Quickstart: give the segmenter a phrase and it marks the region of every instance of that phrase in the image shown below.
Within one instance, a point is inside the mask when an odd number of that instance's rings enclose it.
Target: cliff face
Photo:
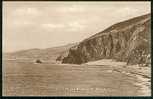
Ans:
[[[125,61],[131,64],[136,64],[140,62],[140,60],[144,60],[146,58],[142,58],[145,56],[150,54],[150,50],[151,46],[150,42],[151,42],[151,19],[150,21],[151,17],[150,14],[149,14],[141,16],[130,19],[123,22],[118,23],[114,25],[113,25],[105,30],[90,37],[81,42],[77,45],[75,46],[70,48],[69,51],[68,55],[66,56],[62,59],[62,63],[68,63],[79,64],[87,62],[101,59],[105,59],[109,58],[114,59],[121,61]]]

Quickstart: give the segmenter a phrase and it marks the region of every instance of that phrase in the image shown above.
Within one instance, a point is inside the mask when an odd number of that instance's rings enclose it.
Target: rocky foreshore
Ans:
[[[102,59],[104,60],[95,61],[86,63],[86,65],[90,66],[91,65],[106,66],[111,66],[112,70],[111,72],[119,72],[132,77],[136,77],[137,80],[136,81],[134,84],[135,86],[139,87],[139,92],[140,92],[142,96],[150,96],[151,94],[151,64],[150,64],[147,66],[145,66],[143,67],[137,64],[138,65],[126,65],[126,63],[124,62],[118,62],[114,60],[110,59]]]

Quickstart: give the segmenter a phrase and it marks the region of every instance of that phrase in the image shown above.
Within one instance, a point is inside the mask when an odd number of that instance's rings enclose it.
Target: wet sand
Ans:
[[[136,76],[130,76],[124,73],[116,71],[116,67],[109,65],[89,65],[85,64],[79,65],[63,64],[65,65],[55,64],[37,64],[24,62],[8,61],[3,63],[3,95],[6,96],[140,96],[143,94],[140,86],[136,85],[136,82],[139,83],[138,80],[139,81]]]

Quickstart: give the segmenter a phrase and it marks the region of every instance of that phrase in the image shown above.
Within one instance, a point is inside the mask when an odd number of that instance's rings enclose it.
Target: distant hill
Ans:
[[[62,58],[62,63],[67,63],[78,64],[85,63],[89,61],[93,61],[101,59],[109,59],[109,58],[118,60],[119,61],[125,61],[131,64],[136,64],[145,59],[144,55],[145,56],[149,55],[150,53],[151,43],[150,45],[151,39],[151,16],[150,14],[146,14],[141,16],[126,20],[127,21],[120,22],[111,26],[103,31],[96,34],[84,40],[77,45],[70,48],[68,54]]]
[[[4,59],[10,59],[15,60],[13,59],[18,60],[24,60],[33,61],[37,59],[44,61],[55,63],[57,57],[62,54],[67,53],[65,52],[69,51],[67,50],[78,43],[72,43],[74,44],[70,44],[62,46],[50,48],[42,49],[33,49],[23,50],[11,53],[5,53],[4,55]]]

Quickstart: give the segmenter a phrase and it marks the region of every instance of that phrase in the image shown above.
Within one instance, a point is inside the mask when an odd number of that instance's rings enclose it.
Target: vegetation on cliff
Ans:
[[[133,18],[116,24],[108,28],[103,31],[96,34],[84,40],[77,45],[72,47],[69,49],[69,53],[62,59],[62,63],[67,63],[78,64],[85,63],[89,61],[92,61],[102,59],[109,59],[109,58],[118,60],[119,61],[125,61],[129,63],[127,64],[137,64],[140,62],[145,62],[147,58],[150,54],[151,46],[150,41],[151,43],[151,22],[150,18],[151,18],[150,14],[146,14],[148,15],[145,15]]]

